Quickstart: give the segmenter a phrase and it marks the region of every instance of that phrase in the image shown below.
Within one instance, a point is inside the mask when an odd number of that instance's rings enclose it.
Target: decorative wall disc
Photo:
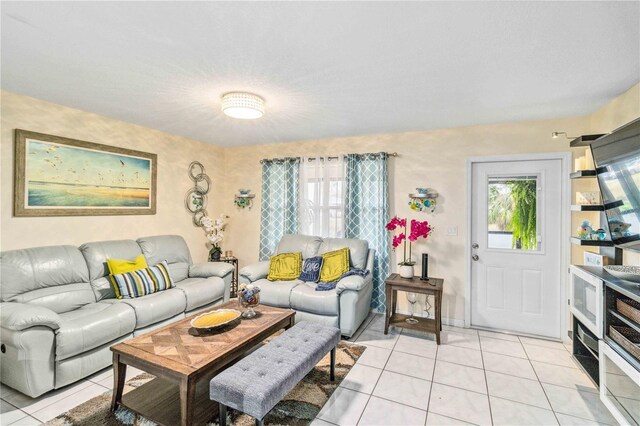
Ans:
[[[203,194],[207,194],[209,191],[211,184],[211,180],[207,174],[201,173],[196,178],[196,183],[195,187],[197,191]]]
[[[185,206],[191,213],[195,213],[205,209],[207,202],[207,195],[202,193],[195,187],[188,190],[185,196]]]
[[[188,171],[190,179],[194,182],[194,186],[187,191],[185,195],[185,206],[189,212],[193,215],[192,220],[195,226],[200,227],[202,226],[202,220],[207,214],[206,208],[207,206],[207,194],[210,190],[212,183],[210,177],[206,174],[205,167],[199,161],[194,161],[189,164]]]
[[[201,221],[204,217],[208,215],[207,211],[204,209],[202,209],[193,214],[193,222],[195,226],[199,227],[203,226]]]
[[[195,182],[197,182],[203,178],[202,176],[206,176],[205,173],[205,169],[203,165],[199,162],[197,161],[193,161],[189,166],[188,172],[191,179]]]

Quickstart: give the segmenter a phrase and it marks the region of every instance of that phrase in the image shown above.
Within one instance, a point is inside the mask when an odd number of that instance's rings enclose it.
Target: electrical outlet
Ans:
[[[457,226],[448,226],[447,229],[447,235],[450,236],[457,236],[458,234],[458,230]]]

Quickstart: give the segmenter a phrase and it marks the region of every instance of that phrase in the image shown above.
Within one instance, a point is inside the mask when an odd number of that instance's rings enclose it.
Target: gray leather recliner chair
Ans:
[[[315,283],[306,283],[299,280],[283,281],[268,281],[269,260],[244,267],[239,271],[240,283],[253,283],[261,288],[260,297],[262,303],[269,306],[289,308],[296,310],[296,321],[312,321],[340,328],[341,334],[347,337],[352,336],[370,312],[370,307],[373,287],[372,276],[374,261],[374,250],[369,249],[367,241],[355,239],[335,238],[325,238],[302,235],[284,235],[277,246],[275,254],[301,252],[303,259],[347,247],[350,252],[350,267],[365,269],[370,271],[365,277],[349,276],[338,281],[335,289],[328,291],[315,291]]]
[[[50,390],[59,388],[81,379],[110,365],[112,361],[110,346],[131,337],[228,300],[233,267],[225,263],[211,263],[193,264],[186,242],[179,236],[158,236],[138,239],[87,243],[78,248],[71,246],[53,246],[0,252],[0,374],[2,383],[32,397],[36,397]],[[165,291],[134,299],[117,299],[109,282],[106,262],[107,258],[132,259],[143,253],[150,266],[167,259],[170,274],[177,287]]]

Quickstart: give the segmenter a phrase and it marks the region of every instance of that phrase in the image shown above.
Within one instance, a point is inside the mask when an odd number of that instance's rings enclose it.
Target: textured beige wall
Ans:
[[[624,93],[614,99],[606,105],[595,112],[590,117],[590,125],[592,133],[607,133],[635,119],[640,118],[640,82]],[[627,265],[640,265],[640,253],[628,251],[624,251],[623,263]]]
[[[258,160],[272,157],[330,155],[359,152],[396,151],[400,156],[390,159],[391,215],[397,214],[403,217],[428,219],[437,229],[428,242],[416,243],[414,251],[417,259],[423,251],[430,254],[430,274],[446,279],[443,316],[462,321],[464,317],[463,305],[465,270],[466,209],[466,159],[471,156],[484,156],[559,151],[569,151],[567,139],[551,139],[551,132],[560,130],[575,134],[581,134],[589,129],[586,118],[569,118],[565,119],[480,126],[452,129],[384,135],[377,135],[233,148],[226,149],[224,210],[231,212],[230,237],[225,244],[225,249],[232,249],[239,257],[241,266],[256,261],[258,256],[259,236],[261,167]],[[422,186],[432,187],[439,192],[438,207],[435,214],[415,213],[409,209],[407,194]],[[256,192],[256,207],[250,210],[232,210],[233,193],[244,186]],[[458,235],[454,237],[445,235],[448,226],[458,226]],[[392,258],[393,269],[397,262]]]
[[[589,116],[590,121],[591,131],[595,133],[607,133],[631,121],[640,117],[640,82],[627,91],[615,98],[603,107],[599,109]]]
[[[258,260],[261,170],[259,159],[272,157],[330,155],[361,152],[396,151],[400,156],[390,160],[391,214],[428,219],[437,229],[430,240],[416,245],[415,254],[430,253],[430,273],[445,278],[447,284],[443,315],[454,320],[463,320],[466,223],[466,157],[560,151],[569,151],[567,139],[550,139],[551,131],[564,131],[570,134],[608,132],[640,115],[640,84],[631,89],[590,116],[540,121],[490,125],[407,133],[353,137],[224,149],[89,113],[5,92],[1,93],[2,120],[1,125],[0,245],[3,250],[51,244],[73,244],[104,239],[133,238],[144,235],[175,233],[185,236],[196,260],[205,260],[207,250],[201,230],[192,226],[183,204],[184,193],[192,185],[185,170],[192,159],[202,161],[213,180],[213,187],[209,199],[209,214],[224,212],[232,215],[223,248],[239,255],[241,266]],[[12,218],[13,130],[19,128],[157,153],[159,162],[158,181],[158,214],[153,216],[125,216],[58,218]],[[440,192],[439,205],[435,214],[415,214],[408,208],[406,195],[417,186],[429,186]],[[251,188],[257,195],[254,208],[242,210],[233,207],[233,195],[242,187]],[[625,253],[625,260],[632,264],[640,263],[638,254]],[[458,226],[458,236],[445,236],[448,226]],[[581,259],[582,252],[574,247],[573,256]],[[574,154],[581,155],[582,150],[574,150]]]
[[[206,261],[207,249],[202,229],[194,227],[183,203],[184,194],[192,184],[187,173],[188,164],[196,159],[202,162],[213,181],[210,197],[209,214],[219,214],[221,206],[218,201],[222,196],[223,150],[218,147],[115,120],[98,115],[2,91],[0,97],[1,115],[0,184],[0,248],[4,250],[44,245],[67,244],[77,245],[89,241],[135,238],[142,236],[162,234],[178,234],[185,237],[191,250],[194,261]],[[13,131],[17,128],[149,152],[158,153],[158,172],[157,215],[56,217],[42,218],[12,218],[13,182]]]

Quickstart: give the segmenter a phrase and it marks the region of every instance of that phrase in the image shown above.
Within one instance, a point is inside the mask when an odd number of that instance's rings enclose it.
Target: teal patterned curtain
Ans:
[[[375,250],[375,257],[373,275],[373,291],[371,307],[380,312],[385,312],[385,295],[384,282],[389,273],[389,239],[385,226],[389,219],[388,178],[388,156],[385,152],[373,154],[350,154],[346,156],[345,197],[345,237],[362,239],[369,242],[369,247]]]
[[[284,234],[297,233],[298,229],[298,208],[299,202],[298,198],[299,176],[300,158],[285,158],[285,159],[262,160],[262,188],[260,246],[259,254],[260,260],[268,260],[275,250],[277,244]]]

